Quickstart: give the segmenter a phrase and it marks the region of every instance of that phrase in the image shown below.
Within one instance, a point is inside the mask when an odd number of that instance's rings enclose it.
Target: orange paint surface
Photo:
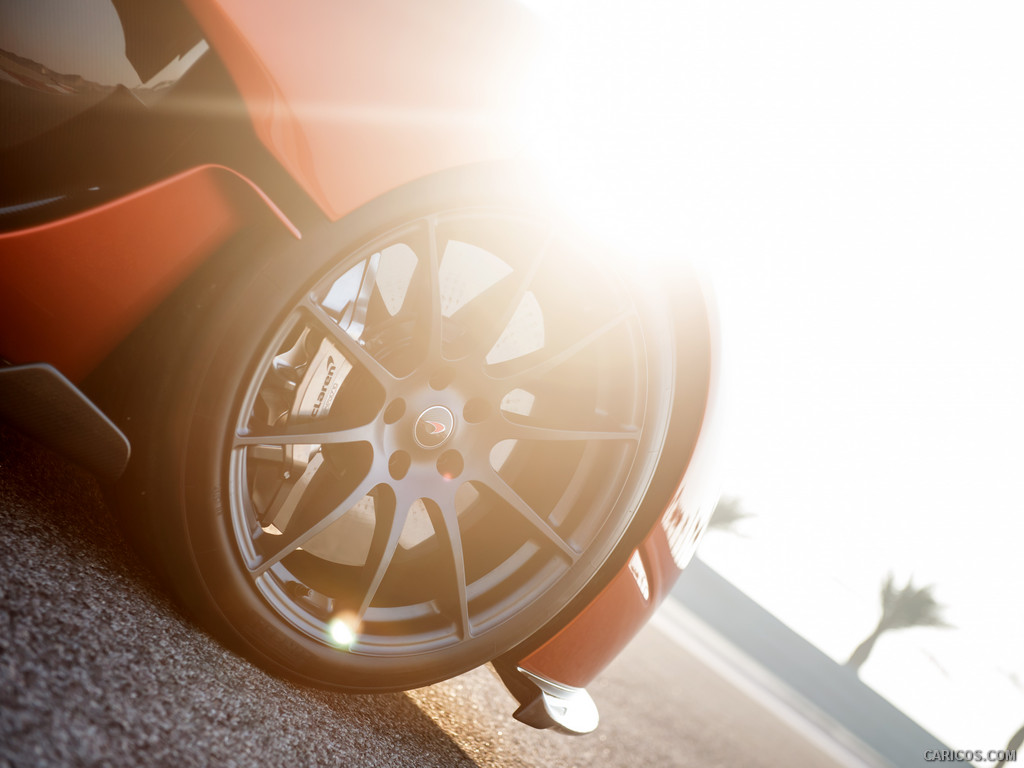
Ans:
[[[13,363],[49,362],[74,381],[82,378],[200,263],[246,222],[248,201],[258,200],[262,193],[233,171],[205,165],[91,210],[33,228],[0,235],[0,353]],[[268,199],[256,208],[267,211]]]
[[[659,524],[638,548],[647,578],[650,598],[645,598],[628,565],[623,568],[591,603],[552,638],[520,662],[522,669],[572,687],[584,687],[619,654],[645,624],[653,612],[666,596],[680,573],[672,558],[664,530]]]
[[[506,0],[357,0],[342,3],[329,0],[284,4],[263,0],[186,0],[244,97],[258,137],[333,221],[383,193],[429,173],[464,164],[510,157],[515,148],[511,117],[523,75],[527,70],[535,32],[533,19],[520,5]]]

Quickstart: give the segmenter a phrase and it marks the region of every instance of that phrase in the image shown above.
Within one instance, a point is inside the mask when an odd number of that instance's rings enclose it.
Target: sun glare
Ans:
[[[544,45],[534,64],[519,115],[529,154],[562,207],[585,228],[617,248],[656,259],[668,256],[671,247],[681,241],[672,203],[685,155],[680,129],[685,119],[685,103],[674,97],[682,70],[679,58],[663,29],[672,19],[659,18],[658,6],[648,7],[602,5],[600,14],[573,2],[551,3],[536,9],[545,22]]]
[[[350,625],[355,624],[353,619],[339,615],[334,617],[329,623],[328,629],[332,643],[340,648],[347,649],[354,643],[356,636],[354,631]]]
[[[891,568],[937,583],[957,631],[909,633],[880,647],[866,674],[869,684],[950,744],[999,744],[1016,726],[1022,700],[1016,560],[1004,554],[1004,542],[1021,539],[1021,390],[1024,372],[1017,349],[1024,310],[1019,302],[1024,106],[1017,81],[1022,67],[1020,4],[908,3],[646,3],[537,1],[535,9],[547,25],[547,46],[537,64],[522,115],[531,153],[568,212],[624,254],[645,257],[659,285],[670,278],[662,268],[685,255],[711,277],[719,310],[729,429],[722,439],[725,486],[757,514],[749,541],[710,536],[701,553],[703,560],[841,663],[875,615],[879,577]]]

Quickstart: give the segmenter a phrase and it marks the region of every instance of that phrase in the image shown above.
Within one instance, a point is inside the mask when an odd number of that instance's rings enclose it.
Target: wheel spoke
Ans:
[[[508,326],[524,298],[550,247],[553,236],[549,235],[541,247],[537,249],[523,269],[505,276],[473,298],[452,316],[451,320],[461,327],[469,330],[472,346],[462,351],[466,354],[474,353],[484,355],[492,349]]]
[[[260,522],[263,527],[272,524],[282,515],[291,515],[306,492],[323,463],[323,455],[318,452],[311,457],[304,470],[299,477],[286,480],[271,501],[266,511],[260,515]]]
[[[604,441],[627,440],[634,441],[640,439],[640,429],[630,427],[617,429],[603,430],[588,430],[572,428],[556,428],[506,420],[506,424],[501,429],[501,439],[533,440],[544,441]]]
[[[440,257],[437,238],[436,222],[431,216],[424,220],[421,236],[425,241],[418,242],[416,247],[417,263],[412,275],[405,299],[399,313],[414,323],[413,333],[416,346],[422,350],[426,359],[436,359],[440,356],[442,333],[442,318],[440,288]]]
[[[468,608],[468,589],[465,570],[465,561],[457,513],[453,502],[441,505],[431,502],[426,502],[427,511],[438,539],[452,569],[450,576],[454,583],[454,590],[438,597],[438,602],[456,621],[460,639],[466,639],[472,636],[472,632]]]
[[[488,488],[514,510],[537,532],[557,548],[572,562],[576,561],[580,555],[550,525],[547,521],[543,518],[492,468],[489,468],[478,473],[478,481]]]
[[[375,504],[376,522],[372,539],[364,568],[364,580],[363,596],[357,615],[360,621],[370,606],[394,556],[408,516],[412,501],[399,496],[392,499],[393,507],[390,511],[383,510],[379,501]]]
[[[350,303],[342,316],[340,325],[345,328],[350,336],[356,339],[361,338],[365,328],[369,305],[376,285],[377,274],[379,270],[381,255],[377,251],[364,262],[364,269],[359,289],[355,301]]]
[[[624,323],[633,313],[629,311],[623,311],[584,337],[558,353],[545,357],[537,362],[531,362],[543,356],[543,350],[515,360],[497,364],[490,367],[490,372],[493,377],[514,385],[520,385],[539,379],[585,350],[604,336]],[[529,367],[521,368],[524,363]]]
[[[368,373],[386,392],[390,392],[398,380],[390,371],[381,364],[354,338],[344,329],[310,296],[300,306],[305,313],[314,323],[321,330],[340,348],[342,353],[354,366],[358,366]]]
[[[302,505],[298,507],[282,535],[275,536],[264,533],[258,536],[257,543],[262,544],[266,539],[266,547],[261,558],[250,570],[254,576],[258,576],[328,527],[344,515],[372,489],[376,483],[374,473],[370,470],[366,476],[339,504],[332,505],[319,498],[310,498],[319,495],[307,490]],[[329,470],[322,470],[316,473],[316,478],[324,477]]]
[[[437,239],[436,220],[428,217],[427,222],[428,252],[428,267],[427,272],[429,291],[429,310],[426,320],[428,331],[426,342],[428,353],[431,357],[440,355],[442,334],[442,315],[440,289],[440,257]]]
[[[373,425],[367,425],[344,429],[323,429],[325,425],[319,422],[288,425],[281,429],[266,433],[237,433],[233,442],[234,448],[261,445],[307,445],[348,443],[369,441],[373,435]]]
[[[603,448],[597,444],[588,444],[584,449],[577,471],[573,475],[548,517],[557,524],[565,519],[572,507],[576,503],[591,481],[592,475],[590,471],[595,465],[595,459]]]

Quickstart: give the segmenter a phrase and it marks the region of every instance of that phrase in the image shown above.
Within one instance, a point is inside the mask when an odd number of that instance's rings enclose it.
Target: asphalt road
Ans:
[[[512,720],[513,700],[487,668],[408,694],[349,696],[301,688],[266,674],[218,645],[182,615],[123,541],[92,477],[0,424],[0,692],[0,767],[81,765],[252,766],[479,766],[554,767],[651,766],[830,767],[855,764],[790,712],[783,711],[688,646],[685,634],[650,625],[590,689],[603,717],[597,732],[580,738],[533,730]]]

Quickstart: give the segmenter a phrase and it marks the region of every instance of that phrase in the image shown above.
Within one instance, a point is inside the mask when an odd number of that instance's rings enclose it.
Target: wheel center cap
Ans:
[[[414,440],[421,448],[430,449],[437,448],[447,441],[454,430],[455,420],[451,411],[443,406],[433,406],[423,411],[416,420],[414,427]]]

